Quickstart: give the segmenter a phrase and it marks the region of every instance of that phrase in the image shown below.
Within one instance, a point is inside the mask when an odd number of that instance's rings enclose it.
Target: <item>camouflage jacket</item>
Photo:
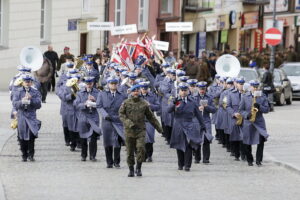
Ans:
[[[133,137],[140,136],[140,134],[145,135],[145,117],[154,127],[156,129],[161,133],[162,129],[158,121],[146,101],[138,97],[139,98],[130,98],[124,101],[119,110],[119,114],[120,118],[123,123],[126,137]]]

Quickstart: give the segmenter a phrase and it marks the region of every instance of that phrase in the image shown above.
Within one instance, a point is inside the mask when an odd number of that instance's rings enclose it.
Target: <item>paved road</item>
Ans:
[[[168,148],[160,136],[156,137],[155,151],[153,156],[154,162],[143,164],[143,178],[127,178],[128,170],[126,166],[124,148],[122,154],[121,169],[106,169],[102,139],[99,143],[98,162],[81,162],[79,152],[71,152],[64,145],[59,112],[59,102],[55,94],[50,94],[47,102],[38,113],[38,118],[42,120],[42,128],[36,144],[36,163],[22,163],[15,135],[8,140],[1,153],[0,160],[0,173],[5,195],[7,200],[44,200],[48,199],[71,200],[84,199],[88,200],[105,199],[170,199],[174,200],[181,199],[211,199],[228,199],[232,200],[269,199],[275,200],[290,199],[298,200],[300,195],[300,175],[293,171],[288,170],[271,162],[267,162],[261,167],[248,167],[245,162],[237,162],[217,144],[213,142],[211,160],[212,164],[208,165],[201,164],[192,166],[191,172],[177,171],[175,150]],[[268,127],[272,136],[266,145],[266,149],[274,156],[281,160],[280,155],[275,147],[283,147],[282,142],[287,143],[286,148],[297,147],[298,142],[293,142],[293,135],[296,137],[298,124],[291,122],[299,112],[300,102],[296,102],[297,105],[289,107],[277,107],[276,111],[267,117]],[[6,94],[0,93],[0,131],[8,130],[5,134],[11,135],[8,128],[10,120],[6,118],[9,114],[10,104]],[[288,150],[284,150],[285,155],[290,154]],[[297,151],[291,152],[296,155]]]

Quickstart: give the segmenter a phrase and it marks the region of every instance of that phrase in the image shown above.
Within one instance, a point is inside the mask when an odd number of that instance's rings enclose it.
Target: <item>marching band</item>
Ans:
[[[257,167],[262,165],[264,145],[269,136],[263,115],[270,110],[267,97],[260,91],[260,83],[256,80],[245,83],[244,77],[237,77],[236,68],[240,68],[230,56],[225,63],[216,64],[217,74],[213,83],[209,85],[207,82],[191,79],[173,65],[164,62],[160,66],[162,72],[155,77],[151,73],[147,66],[147,58],[143,56],[138,56],[134,63],[134,68],[130,69],[116,62],[107,62],[103,67],[103,74],[94,68],[90,56],[86,56],[80,60],[81,66],[79,66],[77,61],[73,62],[71,58],[67,58],[56,86],[56,93],[61,102],[60,112],[63,124],[62,130],[66,146],[70,146],[70,150],[81,149],[81,161],[86,161],[88,154],[91,161],[96,161],[97,147],[97,141],[103,136],[107,168],[119,168],[121,159],[120,153],[122,146],[126,146],[129,177],[142,176],[141,170],[142,162],[152,162],[155,139],[155,129],[161,133],[169,147],[176,149],[179,170],[190,171],[193,159],[197,165],[201,161],[206,164],[210,163],[210,146],[214,138],[224,147],[236,161],[245,160],[249,166],[253,165],[252,145],[257,145],[256,160]],[[13,126],[17,130],[23,161],[34,161],[34,142],[38,135],[41,123],[36,116],[36,110],[41,108],[41,96],[39,90],[39,84],[31,74],[31,68],[26,63],[19,67],[19,72],[12,80],[10,87],[12,106],[12,119],[18,123]],[[212,129],[214,123],[216,135],[214,137]],[[160,124],[156,119],[160,117]],[[137,167],[134,173],[135,162]],[[244,87],[248,83],[250,87]]]

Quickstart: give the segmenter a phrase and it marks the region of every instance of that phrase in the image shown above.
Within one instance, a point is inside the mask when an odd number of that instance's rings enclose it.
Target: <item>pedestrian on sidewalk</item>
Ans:
[[[99,115],[97,111],[96,101],[99,93],[98,89],[94,88],[94,77],[84,77],[85,88],[77,92],[76,98],[73,104],[77,108],[78,112],[78,129],[81,141],[81,160],[86,161],[88,146],[89,148],[89,157],[91,161],[96,161],[97,147],[97,141],[101,134],[100,125]]]
[[[153,113],[150,108],[149,104],[139,96],[140,94],[140,85],[135,85],[130,88],[131,95],[129,99],[125,100],[120,108],[119,113],[120,118],[124,125],[126,145],[127,151],[127,163],[129,167],[129,172],[128,177],[134,177],[135,153],[136,155],[137,164],[136,167],[136,176],[142,176],[141,167],[145,157],[145,141],[146,131],[145,118],[152,124],[159,133],[163,131],[158,121]]]
[[[39,91],[32,87],[33,78],[31,74],[22,75],[23,83],[22,87],[18,88],[16,92],[14,93],[13,98],[13,105],[17,112],[18,128],[18,136],[20,143],[22,155],[22,161],[26,162],[28,158],[31,161],[35,161],[34,157],[35,151],[35,140],[38,136],[38,132],[41,126],[41,122],[36,118],[36,110],[41,108],[41,97]]]

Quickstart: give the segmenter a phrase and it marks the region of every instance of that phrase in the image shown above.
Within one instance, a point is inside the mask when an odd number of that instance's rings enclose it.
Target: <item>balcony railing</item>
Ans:
[[[270,3],[270,0],[242,0],[243,4],[248,5],[265,5]]]
[[[212,10],[214,6],[214,2],[216,2],[213,0],[186,0],[185,6],[185,10],[189,12],[199,12],[210,11]]]

